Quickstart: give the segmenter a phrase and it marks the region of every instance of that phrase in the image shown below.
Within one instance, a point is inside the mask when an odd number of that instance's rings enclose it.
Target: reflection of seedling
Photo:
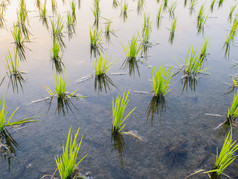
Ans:
[[[94,10],[92,10],[92,11],[94,15],[94,20],[95,18],[94,22],[94,26],[95,24],[97,28],[99,23],[100,11],[99,4],[100,0],[94,0]]]
[[[136,58],[140,51],[142,47],[141,45],[138,45],[138,36],[134,35],[128,45],[129,45],[129,47],[125,46],[125,47],[122,45],[124,51],[127,57],[127,59],[132,60],[136,60]]]
[[[118,5],[119,4],[117,0],[113,0],[113,6],[115,9]]]
[[[40,17],[42,20],[43,26],[45,24],[48,30],[47,14],[46,3],[48,1],[45,0],[44,3],[44,5],[42,9],[41,7],[39,11]]]
[[[114,99],[113,98],[112,105],[113,120],[112,123],[112,133],[121,133],[121,131],[125,126],[124,122],[134,110],[135,108],[128,113],[126,117],[124,117],[124,113],[127,105],[129,102],[128,98],[130,91],[130,89],[126,95],[125,96],[125,91],[123,95],[123,96],[118,95],[114,103]]]
[[[173,43],[175,31],[177,22],[177,18],[176,18],[172,21],[171,25],[170,36],[169,40],[171,44]]]
[[[7,65],[9,73],[10,74],[12,75],[20,73],[19,68],[19,61],[17,57],[17,53],[15,51],[14,60],[12,57],[10,51],[8,51],[8,55],[6,57]]]
[[[109,86],[112,86],[116,88],[117,88],[111,79],[105,74],[101,76],[95,76],[94,87],[95,91],[98,90],[98,93],[103,91],[104,89],[105,93],[107,93],[107,91],[111,90],[111,87]]]
[[[206,24],[207,18],[208,16],[204,14],[204,5],[202,5],[199,12],[197,19],[197,24],[198,32],[199,34],[202,30],[203,33],[205,22]]]
[[[219,2],[218,6],[221,7],[223,4],[223,0],[219,0]]]
[[[152,84],[154,91],[154,96],[158,97],[163,96],[164,96],[170,91],[168,87],[169,87],[169,83],[171,79],[173,74],[171,73],[170,72],[172,68],[172,67],[167,70],[161,65],[158,71],[157,71],[155,67],[152,70]]]
[[[144,5],[144,0],[138,0],[137,5],[137,14],[141,14],[140,13]]]
[[[80,127],[74,136],[74,139],[72,139],[73,137],[71,134],[71,127],[69,130],[67,139],[66,144],[65,146],[62,146],[63,150],[63,153],[61,157],[57,156],[55,159],[58,169],[60,175],[62,179],[70,178],[73,174],[76,168],[87,155],[85,155],[78,163],[77,160],[78,154],[80,149],[83,138],[83,136],[81,139],[79,144],[76,143]],[[75,177],[74,175],[73,177]]]
[[[6,128],[4,127],[12,126],[16,126],[26,123],[35,122],[38,120],[31,120],[33,119],[37,117],[37,116],[24,119],[16,121],[17,122],[11,122],[11,120],[13,116],[15,113],[19,108],[18,108],[13,112],[8,120],[7,119],[7,115],[8,111],[6,106],[5,105],[5,100],[2,96],[0,99],[0,104],[1,108],[0,113],[0,131],[2,131]]]
[[[56,13],[56,0],[51,0],[52,10],[53,13]]]
[[[72,17],[72,15],[69,11],[67,14],[67,23],[68,33],[68,37],[71,38],[73,33],[75,33],[75,19],[73,15]]]
[[[190,13],[191,15],[193,11],[197,2],[197,0],[191,0],[190,9]]]
[[[164,0],[164,8],[166,8],[168,3],[168,0]]]
[[[232,5],[231,7],[228,18],[230,21],[231,23],[232,19],[232,16],[235,9],[237,5],[236,3],[233,7]]]
[[[20,2],[20,6],[18,12],[17,11],[18,21],[18,26],[22,27],[21,28],[21,30],[25,37],[26,38],[29,40],[29,31],[26,26],[26,23],[28,19],[28,13],[26,7],[25,0],[21,0]]]

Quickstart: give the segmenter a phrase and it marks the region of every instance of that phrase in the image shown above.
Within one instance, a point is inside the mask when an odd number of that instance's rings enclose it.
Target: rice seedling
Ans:
[[[121,7],[121,17],[122,15],[124,22],[126,20],[127,16],[128,7],[128,3],[125,1],[123,5]]]
[[[162,11],[162,5],[161,5],[157,14],[157,28],[159,28],[160,24],[160,20],[162,17],[162,13],[161,15]]]
[[[216,3],[216,0],[212,0],[211,5],[210,3],[210,8],[211,12],[213,12],[215,1]]]
[[[202,33],[204,31],[204,27],[207,20],[207,17],[209,17],[202,12],[204,11],[200,11],[203,13],[201,14],[199,14],[199,18],[197,20],[197,26],[198,32],[199,34],[202,30]]]
[[[23,36],[21,29],[21,27],[17,25],[13,24],[13,30],[11,32],[12,35],[14,40],[14,44],[16,45],[16,49],[18,54],[20,58],[21,59],[25,59],[25,48],[26,48],[24,43],[27,42],[29,42],[29,39],[27,37]]]
[[[92,10],[94,17],[94,25],[96,25],[98,27],[99,22],[100,12],[99,4],[100,0],[94,0],[94,10]]]
[[[147,45],[151,44],[149,42],[152,30],[150,16],[146,16],[146,14],[144,14],[144,22],[142,34],[143,41],[143,45]]]
[[[60,42],[60,46],[63,48],[65,48],[65,45],[63,41],[62,36],[63,35],[62,31],[64,27],[63,21],[63,17],[62,19],[59,15],[56,21],[51,20],[52,33],[53,37],[54,38],[55,38]]]
[[[191,15],[193,11],[197,2],[197,0],[191,0],[190,9],[190,13]]]
[[[98,31],[97,29],[94,29],[92,32],[91,28],[90,26],[90,47],[93,49],[102,47],[101,46],[102,36],[101,38],[102,31]]]
[[[223,5],[223,1],[225,0],[219,0],[218,7],[221,7]]]
[[[169,8],[168,7],[169,13],[171,18],[174,18],[174,12],[176,8],[177,4],[175,1],[174,4],[173,2]]]
[[[202,4],[198,13],[197,19],[199,20],[203,15],[204,13],[205,8],[204,10],[205,4]]]
[[[45,0],[44,3],[44,4],[43,8],[40,8],[40,13],[39,11],[40,16],[42,19],[46,19],[47,17],[47,13],[46,4],[47,0]]]
[[[233,19],[232,27],[230,33],[227,33],[226,40],[224,46],[228,47],[229,48],[230,41],[231,42],[233,42],[238,30],[237,31],[238,25],[238,17],[235,17],[234,21]]]
[[[187,5],[187,0],[184,0],[184,7],[188,6]]]
[[[203,68],[203,58],[199,58],[201,57],[196,53],[196,48],[194,51],[193,46],[191,47],[190,47],[186,56],[184,68],[184,71],[183,69],[185,76],[183,77],[190,77],[195,78],[197,74],[198,74],[208,69],[208,68],[203,69],[202,66]],[[175,59],[181,68],[182,70],[182,67],[176,59]]]
[[[77,162],[78,155],[82,142],[83,138],[82,136],[79,144],[77,144],[77,139],[80,127],[78,129],[74,136],[74,140],[73,137],[71,134],[71,127],[69,130],[67,139],[66,144],[65,146],[62,146],[63,152],[62,156],[60,158],[59,156],[55,157],[55,159],[59,173],[61,177],[61,179],[65,179],[69,178],[74,177],[73,174],[76,168],[82,161],[87,155],[86,155],[80,159],[81,160]]]
[[[157,72],[155,66],[152,70],[152,84],[154,91],[154,95],[155,97],[159,97],[164,96],[170,91],[168,87],[169,87],[169,83],[171,79],[173,74],[171,73],[170,72],[173,67],[172,67],[167,70],[166,69],[162,64]]]
[[[27,12],[25,0],[21,0],[20,2],[20,6],[18,12],[17,11],[18,21],[18,26],[21,26],[21,30],[25,37],[29,40],[29,30],[27,28],[26,23],[28,20],[28,12]]]
[[[76,6],[74,0],[71,2],[72,15],[74,23],[76,19]]]
[[[138,35],[133,35],[133,36],[130,42],[128,43],[129,47],[125,46],[122,45],[124,51],[126,55],[128,60],[136,60],[136,58],[140,51],[142,47],[142,45],[138,45]]]
[[[230,21],[231,22],[232,21],[232,17],[233,13],[236,8],[237,4],[233,5],[235,6],[231,6],[231,7],[228,18]]]
[[[109,43],[110,39],[110,33],[112,33],[111,28],[111,23],[113,22],[109,21],[105,24],[105,36]]]
[[[14,58],[15,59],[13,59],[11,54],[9,50],[8,52],[8,56],[7,54],[6,57],[7,67],[10,75],[20,74],[18,73],[20,73],[19,68],[19,61],[17,57],[17,53],[15,51]]]
[[[74,24],[75,20],[71,13],[69,11],[67,14],[67,21],[68,35],[69,39],[71,39],[73,34],[74,32],[75,34],[75,22]]]
[[[39,10],[41,8],[41,4],[40,0],[36,0],[36,6]]]
[[[4,26],[5,22],[4,13],[2,12],[0,12],[0,28],[2,28]]]
[[[124,122],[130,115],[135,109],[135,108],[130,111],[126,116],[125,118],[124,116],[125,110],[129,102],[128,98],[130,91],[130,89],[127,93],[126,95],[125,92],[124,92],[123,96],[119,95],[117,97],[115,101],[114,100],[113,98],[112,103],[112,112],[113,116],[112,125],[112,133],[121,133],[122,129],[124,128],[126,124]]]
[[[53,38],[53,45],[51,51],[52,55],[51,56],[51,58],[54,60],[60,61],[61,59],[61,57],[59,55],[60,49],[60,45],[59,41],[55,38]]]
[[[7,108],[5,104],[5,100],[2,96],[0,99],[0,108],[1,106],[0,115],[0,131],[2,131],[6,128],[4,127],[12,126],[16,126],[26,123],[35,122],[38,120],[31,120],[33,119],[37,117],[39,116],[37,116],[28,118],[20,120],[13,122],[11,122],[11,120],[12,118],[19,108],[16,108],[9,118],[8,120],[7,117],[8,112]]]
[[[207,53],[208,39],[204,39],[201,50],[200,51],[200,59],[204,59],[206,57]]]
[[[177,22],[177,18],[176,18],[172,21],[171,26],[170,34],[169,41],[171,44],[173,43],[175,31]]]
[[[98,76],[102,76],[104,75],[111,69],[112,65],[110,61],[111,60],[107,58],[107,56],[104,57],[100,55],[101,56],[97,57],[96,61],[94,63],[95,75]]]

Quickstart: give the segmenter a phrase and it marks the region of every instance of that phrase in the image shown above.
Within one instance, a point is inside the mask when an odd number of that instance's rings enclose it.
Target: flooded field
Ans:
[[[206,1],[190,0],[68,0],[0,0],[0,81],[1,111],[4,105],[8,111],[4,126],[4,115],[0,113],[0,153],[2,159],[0,163],[0,178],[19,179],[49,178],[53,175],[57,178],[63,178],[58,172],[55,158],[63,153],[62,146],[66,144],[69,128],[74,135],[80,127],[77,142],[83,137],[77,160],[87,155],[76,168],[84,177],[100,179],[111,178],[115,179],[146,178],[150,179],[165,178],[184,178],[201,169],[208,171],[214,169],[217,151],[220,152],[232,124],[232,141],[237,140],[236,113],[238,102],[235,104],[237,88],[238,57],[237,48],[238,7],[236,0],[210,0]],[[125,110],[124,117],[131,111],[133,111],[118,129],[115,123],[116,115],[113,111],[117,96],[126,95],[130,89]],[[223,172],[233,178],[238,178],[238,163],[236,158]],[[210,178],[202,170],[189,178]],[[14,122],[34,116],[18,125]],[[156,72],[160,71],[161,80],[156,80]],[[12,113],[11,126],[6,125]],[[156,82],[163,86],[155,88]],[[58,83],[60,79],[66,86]],[[221,178],[227,178],[221,174]]]

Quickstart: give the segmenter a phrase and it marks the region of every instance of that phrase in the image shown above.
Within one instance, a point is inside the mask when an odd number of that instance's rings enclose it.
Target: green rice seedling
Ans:
[[[56,74],[54,75],[55,79],[55,89],[57,97],[58,98],[66,98],[66,96],[67,90],[66,92],[67,84],[66,77],[63,73],[63,75],[59,75],[59,76],[58,78]],[[51,95],[52,97],[53,93],[50,89],[50,91],[47,90],[50,95]]]
[[[204,39],[204,43],[203,41],[202,47],[200,51],[200,58],[204,59],[206,57],[207,53],[208,39]]]
[[[101,33],[102,35],[102,31],[97,31],[99,30],[95,29],[92,31],[90,26],[90,44],[92,49],[98,48],[102,45],[100,44],[102,40]]]
[[[11,54],[9,50],[8,52],[8,55],[6,55],[6,59],[8,70],[10,75],[14,75],[20,73],[19,70],[19,61],[17,57],[17,53],[15,51],[14,58],[15,59],[13,59]]]
[[[157,17],[157,27],[158,29],[160,25],[160,21],[162,17],[162,5],[161,5],[158,12]]]
[[[68,12],[67,15],[67,21],[68,35],[69,39],[73,38],[72,37],[73,33],[75,33],[75,19],[74,18],[70,12]]]
[[[144,22],[142,34],[143,41],[143,45],[148,45],[149,43],[150,38],[152,30],[150,16],[146,16],[146,14],[144,14]]]
[[[197,2],[197,0],[191,0],[190,9],[190,13],[191,15],[193,11]]]
[[[238,29],[238,17],[236,17],[233,21],[232,28],[230,32],[231,33],[227,33],[225,44],[225,46],[229,46],[230,42],[233,42],[238,30],[237,27]]]
[[[228,18],[230,21],[231,23],[232,19],[232,16],[235,9],[237,5],[236,3],[233,7],[232,5],[231,7]]]
[[[55,38],[53,38],[53,45],[51,51],[52,55],[51,58],[58,61],[61,59],[59,55],[60,49],[60,45],[59,41]]]
[[[0,28],[2,28],[4,26],[5,22],[4,13],[2,12],[0,12]]]
[[[207,18],[208,16],[202,13],[198,19],[197,20],[197,26],[198,32],[199,34],[202,30],[202,33],[204,31],[204,27],[207,20]]]
[[[128,60],[136,60],[136,58],[140,51],[142,47],[142,45],[138,45],[138,37],[137,35],[133,35],[133,36],[130,42],[128,43],[129,47],[125,46],[122,45],[124,51],[126,55]]]
[[[210,7],[211,12],[213,12],[215,1],[216,3],[216,0],[212,0]]]
[[[7,108],[5,104],[5,100],[2,96],[0,99],[0,108],[1,106],[0,115],[0,131],[3,131],[5,127],[12,126],[16,126],[26,123],[35,122],[38,120],[31,120],[33,119],[37,117],[37,116],[24,119],[16,121],[17,122],[11,122],[11,120],[12,118],[19,108],[16,108],[9,118],[8,120],[7,117],[8,112]]]
[[[208,68],[203,69],[202,66],[203,68],[203,58],[199,58],[201,57],[195,52],[197,51],[193,49],[193,45],[192,47],[190,47],[186,56],[184,68],[184,73],[186,78],[186,76],[190,77],[194,77],[198,74],[208,69]],[[176,59],[175,59],[179,65],[181,67],[182,67]]]
[[[75,23],[76,17],[76,6],[74,0],[71,2],[72,16]]]
[[[234,95],[231,107],[229,108],[228,109],[227,118],[225,122],[223,123],[226,124],[230,124],[235,121],[238,115],[238,91],[236,91],[236,93]]]
[[[105,26],[105,33],[108,34],[112,31],[110,29],[111,27],[111,23],[113,22],[110,21],[106,23]]]
[[[152,84],[154,91],[154,96],[157,97],[165,96],[170,90],[169,87],[169,83],[171,79],[173,74],[171,73],[170,72],[173,67],[172,67],[167,70],[166,69],[162,64],[157,72],[155,66],[152,70]]]
[[[78,155],[82,142],[83,138],[82,136],[79,144],[77,144],[77,139],[79,131],[80,128],[79,128],[74,136],[74,140],[73,137],[71,134],[71,127],[69,130],[67,139],[66,144],[65,146],[62,146],[63,150],[63,153],[61,157],[57,156],[55,159],[57,166],[61,179],[65,179],[73,177],[75,177],[76,176],[72,176],[76,168],[82,161],[87,155],[86,155],[80,159],[81,160],[77,162]]]
[[[40,0],[36,0],[36,6],[39,10],[41,8],[41,4]]]
[[[40,8],[40,16],[42,19],[46,19],[47,17],[47,13],[46,4],[47,0],[45,0],[44,3],[44,4],[43,8]]]
[[[171,18],[174,18],[174,12],[176,8],[177,4],[175,1],[174,3],[172,3],[170,7],[167,9],[169,9],[169,13]]]
[[[128,5],[127,1],[125,1],[123,5],[121,7],[121,16],[122,16],[124,21],[125,21],[127,17]]]
[[[203,17],[204,12],[205,8],[204,10],[205,4],[202,4],[198,13],[197,19],[199,20],[201,17],[202,15]]]
[[[128,98],[130,91],[130,89],[127,93],[126,95],[124,91],[124,94],[122,95],[124,96],[118,95],[115,101],[114,102],[114,98],[112,101],[112,112],[113,116],[112,125],[112,133],[121,133],[121,131],[125,126],[126,124],[124,122],[130,115],[135,109],[135,108],[130,111],[126,116],[125,118],[124,116],[125,110],[129,102]]]
[[[220,152],[218,152],[218,148],[217,147],[217,152],[215,165],[213,170],[207,171],[203,173],[212,173],[212,176],[217,175],[215,176],[219,176],[222,174],[225,176],[230,178],[229,176],[224,173],[224,171],[236,158],[235,152],[238,150],[238,146],[237,141],[233,141],[232,138],[232,127],[230,131],[227,135],[223,144],[222,148]]]
[[[219,6],[220,8],[223,4],[223,0],[219,0],[218,8]]]
[[[175,31],[177,22],[177,18],[176,18],[172,21],[171,26],[170,34],[169,41],[171,44],[173,43]]]
[[[208,174],[209,178],[220,178],[220,175],[223,175],[228,178],[232,178],[231,177],[224,173],[224,170],[236,159],[237,155],[235,155],[235,153],[238,149],[238,146],[237,141],[233,141],[232,138],[232,126],[231,128],[225,139],[221,150],[218,153],[218,149],[217,147],[217,152],[215,164],[214,169],[207,171],[206,171],[203,169],[201,169],[195,172],[187,177],[186,178],[190,177],[193,175],[200,173]]]
[[[100,12],[99,4],[100,0],[94,0],[94,10],[92,10],[94,17],[94,25],[96,25],[98,27],[99,22]]]
[[[25,0],[21,0],[20,2],[20,6],[18,12],[17,11],[18,21],[18,26],[21,26],[21,30],[24,35],[28,40],[29,38],[29,31],[26,25],[26,24],[28,20],[28,12],[27,12]]]
[[[184,0],[184,7],[188,6],[187,5],[187,0]]]
[[[104,57],[100,55],[101,56],[97,57],[96,61],[94,62],[95,74],[97,76],[102,76],[104,75],[111,69],[112,65],[109,58],[108,60],[106,55],[105,57]]]
[[[51,20],[52,33],[53,37],[54,38],[55,38],[60,42],[60,46],[63,48],[65,48],[65,45],[63,40],[62,37],[63,34],[62,31],[64,27],[63,18],[62,19],[59,15],[56,21]]]

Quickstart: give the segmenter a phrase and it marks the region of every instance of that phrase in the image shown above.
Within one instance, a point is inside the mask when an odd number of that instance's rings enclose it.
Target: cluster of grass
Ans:
[[[94,9],[92,10],[94,17],[94,23],[97,27],[98,25],[100,14],[100,9],[99,4],[100,0],[94,0]]]
[[[102,40],[102,36],[100,35],[102,35],[102,31],[97,31],[99,30],[95,29],[92,31],[91,27],[90,30],[90,44],[92,49],[97,48],[99,47]]]
[[[80,128],[79,128],[74,136],[74,140],[73,137],[71,134],[71,127],[69,130],[67,139],[66,144],[65,146],[62,146],[63,150],[63,153],[61,157],[57,156],[55,159],[59,173],[61,177],[61,179],[65,179],[73,177],[73,178],[76,176],[72,176],[76,168],[87,155],[86,155],[80,159],[81,160],[77,162],[78,155],[82,142],[83,138],[82,136],[78,145],[77,143],[77,139],[79,131]]]
[[[140,14],[142,9],[144,5],[144,0],[138,0],[137,3],[137,14]]]
[[[11,54],[9,50],[8,52],[8,55],[6,56],[6,60],[9,73],[11,75],[19,74],[20,73],[19,70],[19,62],[18,57],[16,52],[15,51],[14,58],[15,59],[13,59]]]
[[[143,41],[143,45],[148,45],[149,43],[150,38],[152,30],[151,23],[152,25],[150,18],[150,16],[146,16],[146,14],[144,14],[144,22],[142,34]]]
[[[171,23],[171,27],[169,41],[171,44],[173,43],[175,32],[177,22],[177,18],[175,18]]]
[[[118,7],[119,4],[117,0],[113,0],[113,6],[114,8]]]
[[[104,57],[100,55],[101,56],[97,57],[96,61],[94,63],[95,72],[96,76],[100,76],[104,75],[109,71],[112,66],[111,61],[110,63],[110,59],[107,58],[107,56]]]
[[[58,40],[56,39],[58,38],[53,38],[53,45],[51,51],[52,54],[51,57],[54,61],[55,60],[59,61],[61,59],[59,55],[60,51],[60,44]]]
[[[62,19],[59,15],[56,21],[51,20],[52,32],[53,38],[55,38],[60,39],[62,36],[62,31],[64,27],[63,21],[63,17]]]
[[[113,116],[112,125],[112,133],[121,133],[121,131],[125,126],[126,124],[124,122],[135,109],[135,108],[130,111],[126,116],[125,118],[124,116],[125,110],[129,102],[128,98],[130,91],[130,89],[126,95],[124,91],[124,93],[123,96],[118,95],[115,101],[114,100],[113,98],[112,103],[112,112]]]
[[[128,45],[129,45],[129,47],[125,46],[122,45],[124,51],[126,55],[128,60],[136,60],[136,58],[140,51],[142,47],[142,45],[139,45],[138,42],[138,35],[133,35],[132,39],[131,40]]]
[[[154,96],[156,97],[160,97],[164,96],[170,91],[169,88],[169,83],[171,79],[173,74],[170,72],[172,68],[167,69],[161,65],[158,71],[157,71],[155,67],[152,70],[152,84],[154,91]]]
[[[192,45],[192,48],[189,48],[185,61],[184,69],[184,73],[185,75],[190,77],[194,77],[198,74],[208,69],[209,68],[203,68],[203,61],[204,55],[201,59],[200,56],[200,55],[196,53],[196,49],[194,50]],[[179,65],[181,68],[181,66],[177,60],[175,59]]]
[[[113,22],[110,21],[106,23],[105,26],[105,31],[106,35],[110,35],[108,34],[112,31],[110,30],[111,28],[111,23]]]
[[[191,0],[190,4],[191,2],[190,7],[190,11],[191,13],[194,9],[197,2],[197,0]]]
[[[52,10],[53,13],[56,13],[56,9],[57,5],[56,4],[56,0],[51,0]]]
[[[46,19],[47,17],[47,13],[46,4],[47,0],[45,0],[44,3],[44,4],[43,8],[40,8],[40,16],[42,19]]]
[[[219,0],[218,6],[221,7],[223,5],[223,1],[225,0]]]
[[[128,3],[126,1],[125,1],[123,5],[121,7],[121,17],[122,15],[124,22],[127,17],[128,5]]]
[[[17,25],[21,27],[21,30],[24,35],[28,40],[29,38],[29,31],[26,24],[28,20],[28,14],[26,6],[25,0],[21,0],[19,6],[20,6],[18,11],[17,13],[18,21]]]
[[[204,10],[204,8],[205,4],[203,4],[200,8],[197,18],[197,24],[198,32],[200,32],[203,28],[204,30],[204,26],[207,20],[207,17],[209,16],[205,15]]]
[[[33,119],[37,117],[38,116],[33,117],[20,120],[19,120],[15,122],[11,122],[11,120],[14,115],[19,108],[15,109],[14,111],[9,118],[8,120],[7,117],[8,112],[7,108],[5,104],[5,100],[2,96],[0,99],[0,108],[1,106],[0,115],[0,132],[3,131],[5,127],[10,126],[15,126],[20,125],[26,123],[35,122],[38,120],[31,120]]]
[[[71,2],[72,16],[72,17],[75,22],[76,18],[76,6],[74,0]]]
[[[225,122],[225,124],[230,124],[235,121],[238,115],[238,93],[237,91],[234,95],[231,107],[229,108],[228,109],[227,118]],[[235,81],[234,79],[233,82]]]
[[[164,8],[166,8],[168,4],[168,0],[164,0]]]

